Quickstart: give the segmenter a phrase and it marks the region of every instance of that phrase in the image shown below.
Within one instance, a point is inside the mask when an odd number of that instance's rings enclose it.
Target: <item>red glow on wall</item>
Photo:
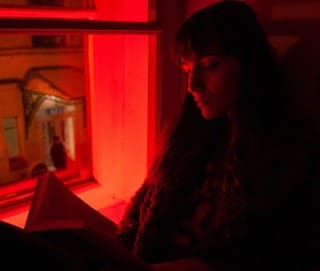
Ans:
[[[91,91],[92,141],[93,169],[94,174],[98,181],[105,185],[108,192],[122,199],[128,199],[142,182],[146,173],[148,150],[148,130],[149,68],[149,35],[108,35],[92,35],[90,39],[91,46],[90,71],[92,78]]]
[[[133,21],[148,22],[148,0],[133,0],[135,1],[129,0],[96,0],[95,2],[97,10],[97,14],[98,18],[103,20],[122,21]]]

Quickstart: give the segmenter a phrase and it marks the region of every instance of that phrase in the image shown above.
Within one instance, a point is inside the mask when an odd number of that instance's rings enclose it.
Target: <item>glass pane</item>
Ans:
[[[146,173],[149,152],[152,150],[156,132],[156,68],[157,34],[129,34],[101,33],[84,35],[0,35],[0,62],[1,66],[0,91],[0,119],[16,118],[17,135],[20,149],[19,159],[11,160],[5,150],[8,148],[3,131],[0,131],[0,215],[8,197],[17,197],[17,188],[24,191],[24,198],[32,196],[34,178],[45,170],[54,171],[66,184],[73,184],[93,176],[105,190],[104,201],[108,196],[119,199],[128,199],[142,182]],[[53,151],[54,140],[56,147]],[[33,43],[36,36],[37,42]]]
[[[88,134],[88,122],[86,98],[85,59],[83,45],[85,36],[79,35],[46,35],[8,34],[0,36],[0,62],[1,66],[0,87],[0,120],[2,124],[0,132],[0,186],[16,185],[20,183],[28,183],[44,170],[55,171],[63,181],[68,182],[82,181],[92,178],[91,165],[90,144]],[[51,146],[56,146],[54,138],[58,137],[62,145],[58,145],[58,151]],[[0,202],[2,193],[6,192],[0,187]]]
[[[84,9],[95,9],[94,0],[0,0],[0,6],[7,7],[7,6],[24,7],[44,7],[49,8],[53,7],[58,8],[63,8]]]

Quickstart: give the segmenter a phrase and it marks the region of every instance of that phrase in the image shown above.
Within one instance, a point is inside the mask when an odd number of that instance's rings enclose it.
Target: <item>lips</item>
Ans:
[[[196,97],[194,97],[195,103],[199,106],[203,106],[207,104],[207,100],[205,98],[201,97],[202,98]]]
[[[200,101],[196,103],[199,108],[202,108],[206,106],[206,104],[204,102]]]

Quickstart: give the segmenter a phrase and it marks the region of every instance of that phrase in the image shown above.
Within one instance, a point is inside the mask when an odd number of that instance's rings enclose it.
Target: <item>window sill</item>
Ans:
[[[73,192],[80,198],[88,204],[118,224],[121,216],[123,212],[126,205],[125,201],[117,198],[112,195],[108,194],[105,187],[94,181],[88,182],[87,180],[86,182],[82,181],[82,183],[77,183],[70,187]],[[30,193],[28,201],[24,200],[24,202],[3,210],[0,214],[0,220],[14,225],[21,228],[24,228],[25,223],[27,216],[32,197],[32,193]]]

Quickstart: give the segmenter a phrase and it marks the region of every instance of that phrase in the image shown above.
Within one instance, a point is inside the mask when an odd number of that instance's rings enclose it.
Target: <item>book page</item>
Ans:
[[[80,228],[85,224],[90,225],[90,228],[110,236],[110,237],[115,236],[117,225],[112,221],[90,206],[76,195],[59,180],[51,171],[38,177],[36,188],[28,214],[24,228],[26,231],[45,230],[52,228],[64,228],[76,227],[77,223]]]
[[[141,271],[149,269],[147,265],[141,260],[130,252],[116,240],[115,235],[117,227],[115,223],[90,206],[77,196],[58,179],[51,171],[38,178],[36,189],[32,201],[25,225],[24,229],[31,234],[35,234],[47,240],[76,257],[85,257],[82,251],[86,251],[86,255],[94,255],[109,264],[120,266],[126,270],[137,270]]]

